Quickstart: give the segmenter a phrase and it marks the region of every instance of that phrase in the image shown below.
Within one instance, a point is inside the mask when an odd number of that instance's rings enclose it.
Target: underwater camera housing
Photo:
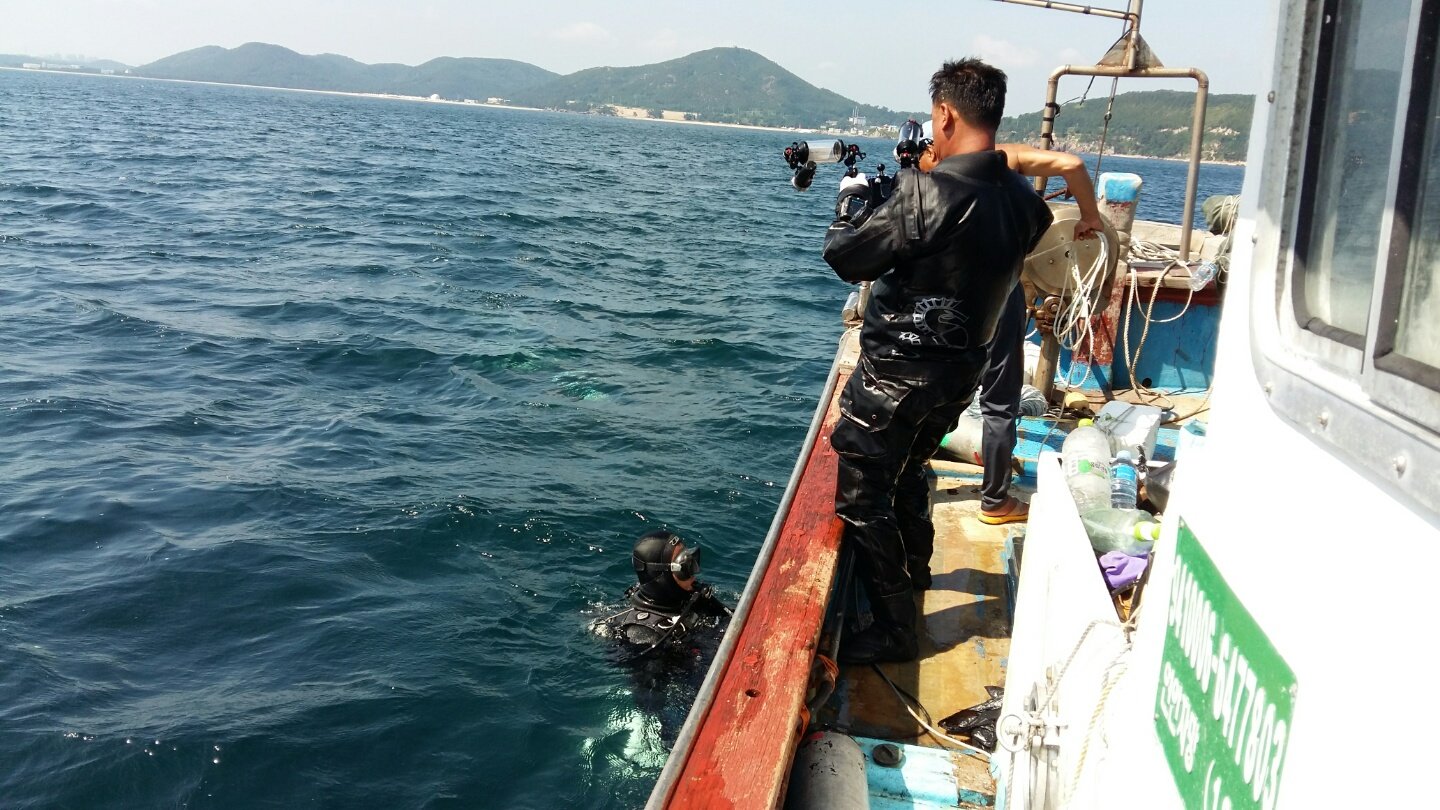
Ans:
[[[924,129],[922,125],[913,119],[909,119],[900,128],[894,155],[901,169],[913,167],[918,167],[921,157],[931,144],[931,139],[924,136]]]
[[[888,199],[893,188],[894,177],[885,174],[885,164],[877,164],[874,174],[868,177],[857,169],[857,163],[867,157],[857,144],[847,144],[838,140],[796,141],[783,151],[784,159],[794,173],[791,179],[792,186],[799,191],[806,191],[812,185],[819,163],[843,163],[846,167],[836,208],[837,219],[851,219],[867,207],[874,208]],[[921,157],[931,144],[921,124],[910,118],[901,127],[893,153],[901,169],[918,167]]]
[[[803,191],[809,188],[813,181],[819,163],[844,163],[847,167],[847,174],[853,174],[856,162],[866,157],[856,144],[847,144],[837,139],[828,141],[796,141],[782,152],[787,163],[794,172],[791,181],[792,185],[796,190]]]

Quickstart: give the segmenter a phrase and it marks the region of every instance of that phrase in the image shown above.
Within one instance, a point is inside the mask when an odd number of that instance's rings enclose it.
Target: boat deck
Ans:
[[[882,665],[882,672],[901,689],[916,697],[933,722],[988,699],[986,686],[1004,686],[1010,646],[1015,581],[1009,574],[1019,567],[1009,558],[1026,529],[1026,523],[992,526],[979,521],[981,467],[938,459],[933,461],[932,500],[937,542],[932,563],[933,589],[923,594],[920,633],[921,656],[918,662]],[[961,807],[993,805],[995,783],[985,759],[950,748],[924,730],[907,711],[888,683],[869,667],[843,667],[836,696],[819,722],[853,734],[950,752]],[[1034,472],[1040,452],[1055,451],[1074,425],[1075,419],[1024,418],[1016,451],[1017,474],[1011,491],[1027,501],[1034,491]],[[1180,421],[1204,420],[1205,397],[1171,395],[1159,404],[1172,409]],[[1157,460],[1173,458],[1177,431],[1172,427],[1162,431],[1157,446]],[[1117,391],[1112,395],[1119,401],[1151,403],[1156,397],[1136,391]],[[1105,399],[1097,395],[1091,405],[1097,412]]]
[[[932,560],[933,588],[921,596],[923,614],[919,629],[921,656],[917,662],[883,665],[882,670],[899,687],[917,698],[935,721],[989,698],[985,686],[1003,686],[1012,619],[1007,580],[1006,540],[1016,526],[990,526],[979,521],[979,467],[936,461],[933,494],[936,547]],[[927,747],[944,747],[916,723],[889,685],[869,667],[843,667],[833,715],[825,719],[851,733]],[[971,795],[980,804],[995,791],[985,760],[958,751],[953,753],[956,781],[961,796]],[[1028,494],[1019,486],[1016,494]]]
[[[865,752],[872,807],[993,807],[995,787],[986,759],[946,745],[912,718],[892,687],[869,667],[842,667],[828,702],[817,655],[832,656],[835,625],[829,620],[845,606],[830,600],[837,579],[844,580],[841,549],[842,524],[833,511],[837,460],[828,438],[839,417],[838,396],[859,352],[854,329],[841,342],[833,374],[781,508],[713,667],[646,807],[776,807],[783,801],[795,751],[805,730],[835,729],[867,745],[889,740],[903,746],[903,761],[915,766],[884,767]],[[884,666],[886,676],[923,706],[932,723],[988,699],[986,688],[1005,684],[1014,607],[1016,537],[1025,525],[991,526],[979,521],[981,468],[935,459],[932,478],[936,547],[932,561],[933,589],[923,594],[919,661]],[[1074,420],[1025,417],[1020,426],[1014,492],[1025,498],[1033,489],[1035,462],[1041,452],[1058,449]],[[1157,459],[1175,447],[1174,429],[1157,444]],[[1173,409],[1184,416],[1190,410],[1177,401]]]

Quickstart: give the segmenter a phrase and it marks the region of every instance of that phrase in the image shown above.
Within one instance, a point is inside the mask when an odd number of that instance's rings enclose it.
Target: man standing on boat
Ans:
[[[931,79],[934,168],[928,173],[900,170],[888,201],[849,218],[843,189],[839,217],[827,232],[823,256],[840,278],[850,282],[873,281],[862,330],[860,359],[840,399],[842,417],[831,438],[840,459],[835,511],[847,523],[846,540],[855,549],[858,575],[869,596],[875,624],[844,642],[840,656],[845,663],[912,660],[918,653],[912,583],[906,556],[927,562],[931,549],[917,547],[929,536],[929,488],[924,466],[968,402],[987,363],[988,351],[1003,305],[1016,284],[1024,258],[1053,219],[1048,208],[995,148],[995,131],[1002,119],[1007,78],[1001,71],[976,59],[946,63]]]
[[[1023,289],[1018,283],[1004,305],[989,352],[989,361],[981,379],[982,446],[983,476],[979,520],[985,524],[997,525],[1028,520],[1028,505],[1009,494],[1013,450],[1016,444],[1024,364],[1023,350],[1028,314]],[[996,148],[1006,155],[1007,165],[1013,170],[1030,177],[1062,177],[1079,210],[1074,232],[1075,239],[1093,239],[1103,228],[1093,185],[1083,160],[1073,154],[1016,144],[1002,144]],[[922,170],[930,170],[923,158],[920,164]]]

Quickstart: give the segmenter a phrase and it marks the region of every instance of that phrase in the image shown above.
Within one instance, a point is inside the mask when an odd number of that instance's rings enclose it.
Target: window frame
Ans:
[[[1313,246],[1320,170],[1325,158],[1323,146],[1328,123],[1327,114],[1331,106],[1331,96],[1339,27],[1335,20],[1342,0],[1323,0],[1316,44],[1312,88],[1305,142],[1299,210],[1294,236],[1293,268],[1289,274],[1289,298],[1298,331],[1289,337],[1299,342],[1312,344],[1306,347],[1312,352],[1324,356],[1339,368],[1360,368],[1359,353],[1364,348],[1365,336],[1322,321],[1310,310],[1306,297],[1305,273]],[[1327,350],[1328,342],[1355,350],[1351,352],[1341,349]],[[1321,343],[1307,338],[1303,333],[1313,333],[1327,343]]]
[[[1394,219],[1386,266],[1379,282],[1371,319],[1375,326],[1371,331],[1366,353],[1374,369],[1378,393],[1403,408],[1406,402],[1405,391],[1399,390],[1405,381],[1433,392],[1440,392],[1440,368],[1400,354],[1396,351],[1401,310],[1413,248],[1413,224],[1419,214],[1425,191],[1437,195],[1432,204],[1440,205],[1440,186],[1425,190],[1426,148],[1440,140],[1440,125],[1429,131],[1429,126],[1440,114],[1436,72],[1440,65],[1435,49],[1440,43],[1440,1],[1422,0],[1418,31],[1415,32],[1406,118],[1399,157],[1399,184],[1393,199]]]
[[[1318,162],[1326,98],[1336,28],[1329,28],[1338,0],[1310,4],[1280,4],[1276,25],[1276,50],[1270,97],[1257,103],[1256,125],[1269,122],[1259,139],[1253,138],[1248,171],[1259,172],[1258,184],[1247,178],[1247,203],[1256,211],[1250,251],[1251,285],[1250,331],[1253,370],[1272,409],[1298,430],[1422,510],[1440,516],[1440,370],[1394,352],[1410,250],[1411,226],[1423,187],[1417,165],[1423,167],[1425,131],[1433,114],[1438,119],[1433,137],[1440,137],[1440,99],[1427,95],[1436,81],[1436,44],[1440,42],[1440,0],[1411,0],[1395,127],[1386,184],[1386,207],[1377,236],[1380,246],[1363,344],[1358,347],[1305,327],[1305,310],[1296,306],[1302,252],[1308,249]]]
[[[1389,231],[1384,263],[1377,270],[1360,383],[1377,403],[1426,427],[1440,428],[1440,368],[1401,355],[1395,350],[1399,328],[1399,318],[1413,247],[1413,224],[1423,201],[1427,137],[1440,138],[1440,121],[1436,120],[1440,104],[1433,91],[1437,66],[1436,44],[1440,41],[1440,0],[1419,0],[1413,4],[1407,47],[1407,73],[1399,95],[1406,114],[1397,128],[1391,193],[1387,196]],[[1440,204],[1440,187],[1427,190],[1437,196],[1433,204]]]

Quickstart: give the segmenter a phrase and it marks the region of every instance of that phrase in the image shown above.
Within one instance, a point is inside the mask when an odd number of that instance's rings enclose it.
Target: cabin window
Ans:
[[[1402,356],[1440,369],[1440,126],[1435,126],[1436,118],[1432,115],[1427,147],[1425,174],[1402,289],[1394,351]]]
[[[1295,313],[1302,327],[1355,348],[1363,348],[1377,265],[1382,255],[1380,238],[1395,132],[1406,49],[1396,46],[1407,38],[1411,11],[1411,0],[1330,0],[1326,5],[1307,166],[1309,179],[1298,249],[1300,276],[1296,287]]]
[[[1435,58],[1437,2],[1431,2],[1422,21],[1410,96],[1410,115],[1406,130],[1395,209],[1395,224],[1387,282],[1391,289],[1383,296],[1380,334],[1376,347],[1376,367],[1440,390],[1440,61]]]
[[[1246,189],[1261,198],[1264,217],[1257,217],[1252,293],[1277,320],[1252,322],[1252,336],[1261,350],[1255,365],[1271,408],[1349,465],[1440,515],[1440,364],[1440,54],[1440,0],[1327,0],[1312,4],[1282,4],[1278,20],[1282,48],[1275,78],[1277,90],[1295,93],[1293,107],[1283,102],[1271,107],[1266,154],[1266,182]],[[1263,227],[1279,221],[1279,233]]]

